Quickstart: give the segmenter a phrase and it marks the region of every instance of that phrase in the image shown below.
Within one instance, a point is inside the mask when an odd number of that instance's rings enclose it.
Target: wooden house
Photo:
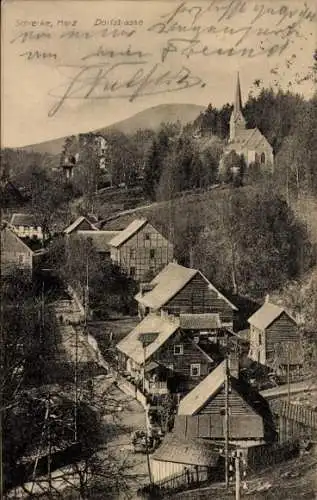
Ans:
[[[303,353],[298,326],[295,320],[281,307],[266,301],[249,319],[250,329],[250,347],[249,356],[252,360],[271,367],[279,374],[285,374],[289,368],[291,375],[295,375],[300,369],[303,363]]]
[[[111,259],[127,272],[132,277],[134,277],[137,281],[141,281],[146,275],[150,273],[154,275],[166,265],[173,260],[173,245],[151,224],[145,219],[136,219],[111,240]]]
[[[228,432],[229,442],[233,445],[244,447],[257,445],[265,442],[274,440],[276,436],[271,412],[268,403],[255,391],[248,385],[230,374],[226,375],[225,362],[222,362],[190,392],[180,401],[174,429],[176,433],[186,439],[198,438],[207,439],[216,443],[224,443],[226,428],[226,395],[225,382],[228,375]]]
[[[199,270],[187,268],[172,262],[171,262],[148,284],[141,286],[140,292],[135,297],[139,305],[139,316],[143,317],[150,312],[165,314],[170,314],[178,316],[181,314],[190,314],[195,315],[209,313],[219,315],[221,326],[224,327],[233,328],[233,323],[234,313],[237,309],[224,295],[219,292]],[[195,319],[191,318],[189,321],[194,325]],[[207,321],[211,321],[209,317]],[[215,325],[215,318],[213,322]]]
[[[68,236],[79,231],[98,231],[98,228],[84,216],[81,216],[77,218],[77,219],[64,229],[64,233],[67,237]]]
[[[20,238],[28,238],[32,239],[33,238],[41,240],[43,239],[43,229],[39,221],[37,221],[35,217],[31,214],[23,213],[14,213],[11,218],[9,225],[10,229],[16,233]]]
[[[304,441],[316,440],[317,436],[317,412],[304,407],[299,404],[288,403],[287,401],[277,400],[272,400],[270,403],[271,410],[275,420],[278,432],[279,442],[284,443],[297,440]]]
[[[164,481],[169,478],[173,478],[172,485],[166,484],[169,489],[174,489],[179,486],[201,483],[206,480],[215,475],[220,457],[218,452],[212,444],[201,439],[182,439],[174,433],[168,433],[165,437],[160,447],[154,453],[151,457],[151,470],[153,482],[165,486]]]
[[[27,245],[28,244],[15,234],[10,228],[6,227],[1,230],[1,273],[3,276],[12,274],[16,270],[23,271],[27,279],[32,279],[34,272],[40,264],[45,253],[45,250],[34,250]]]
[[[185,393],[198,384],[209,372],[214,366],[214,360],[202,350],[186,333],[181,330],[178,318],[164,318],[160,316],[150,314],[145,318],[122,340],[117,345],[120,367],[130,373],[135,379],[141,383],[144,376],[145,380],[144,388],[149,394],[176,393]]]

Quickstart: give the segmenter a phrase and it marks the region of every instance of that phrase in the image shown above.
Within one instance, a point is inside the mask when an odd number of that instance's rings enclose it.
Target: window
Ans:
[[[198,363],[196,364],[191,364],[190,367],[190,375],[193,377],[199,377],[200,375],[200,364]]]
[[[260,332],[259,335],[259,345],[262,345],[262,337]]]
[[[136,268],[133,266],[131,266],[130,269],[130,273],[131,277],[134,277],[136,272]]]
[[[18,260],[19,264],[23,264],[24,262],[24,256],[23,254],[19,254],[18,256]]]
[[[133,258],[135,258],[135,249],[130,249],[130,256],[131,260]]]
[[[174,345],[174,355],[182,355],[183,353],[183,345],[181,344],[177,344],[179,345]]]
[[[152,249],[150,251],[150,259],[154,259],[155,257],[155,251],[156,250]]]
[[[263,151],[261,154],[261,164],[264,164],[265,162],[265,154]]]
[[[149,233],[145,233],[145,240],[148,241],[150,240],[150,234]]]

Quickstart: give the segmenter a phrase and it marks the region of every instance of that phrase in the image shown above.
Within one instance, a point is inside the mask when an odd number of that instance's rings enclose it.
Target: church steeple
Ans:
[[[241,89],[240,82],[239,73],[238,71],[237,76],[236,91],[235,95],[234,108],[235,115],[242,111],[242,106]]]
[[[233,109],[230,120],[230,134],[229,141],[235,141],[236,137],[239,130],[245,130],[246,124],[245,126],[245,121],[242,112],[242,105],[241,88],[240,84],[239,71],[237,74],[237,78],[235,94],[234,101]]]

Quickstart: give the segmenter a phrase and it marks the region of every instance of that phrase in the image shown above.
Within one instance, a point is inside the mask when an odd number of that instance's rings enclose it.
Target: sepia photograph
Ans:
[[[45,500],[315,500],[317,495],[317,6],[311,0],[2,0],[1,11],[0,300],[0,500],[38,499]]]

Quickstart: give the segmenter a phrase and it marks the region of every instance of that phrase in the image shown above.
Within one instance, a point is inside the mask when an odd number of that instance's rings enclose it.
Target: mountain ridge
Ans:
[[[175,122],[179,120],[183,125],[194,120],[205,107],[194,104],[184,104],[180,103],[176,104],[171,103],[151,107],[137,113],[125,119],[105,127],[93,130],[92,133],[106,133],[112,130],[117,130],[126,134],[132,134],[139,129],[147,129],[157,130],[162,122]],[[67,136],[64,136],[59,138],[10,149],[15,149],[40,153],[57,154],[61,152],[64,142]]]

